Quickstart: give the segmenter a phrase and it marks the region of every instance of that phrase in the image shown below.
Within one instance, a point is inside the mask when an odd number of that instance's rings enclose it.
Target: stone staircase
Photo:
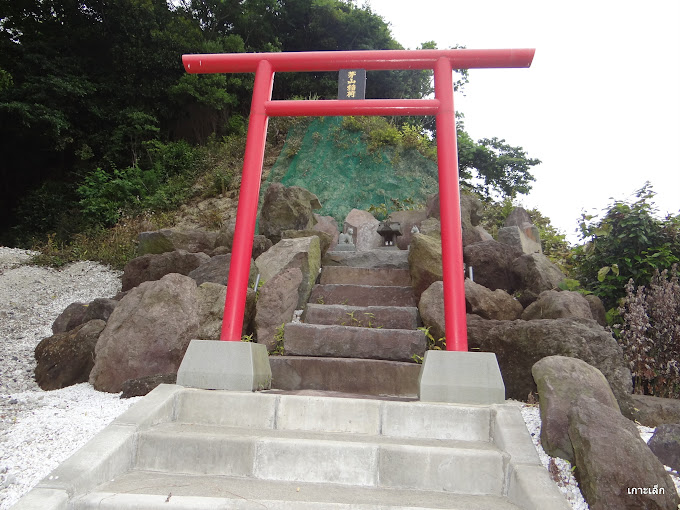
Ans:
[[[420,321],[411,285],[406,252],[391,253],[391,267],[372,268],[340,265],[324,266],[321,273],[319,284],[315,285],[300,323],[287,323],[284,329],[284,357],[271,357],[274,388],[285,390],[320,390],[378,396],[386,395],[413,398],[417,396],[417,380],[420,367],[412,361],[414,355],[422,357],[427,347],[426,334],[418,328]]]
[[[472,406],[277,394],[269,392],[236,392],[189,389],[174,385],[162,385],[145,397],[47,477],[16,505],[15,509],[68,510],[264,509],[281,510],[421,510],[430,509],[567,510],[568,505],[539,463],[517,405]]]

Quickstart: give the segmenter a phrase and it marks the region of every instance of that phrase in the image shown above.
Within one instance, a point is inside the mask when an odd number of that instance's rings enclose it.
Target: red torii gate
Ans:
[[[452,70],[478,68],[529,68],[533,59],[535,49],[501,49],[491,50],[452,49],[448,50],[398,50],[272,53],[208,54],[183,55],[183,63],[187,72],[195,74],[256,72],[250,114],[229,276],[221,336],[221,340],[240,341],[243,321],[259,196],[267,126],[269,116],[416,115],[436,115],[444,297],[447,351],[468,351],[467,340],[457,149],[453,94]],[[435,99],[304,100],[300,101],[271,100],[274,72],[337,71],[341,69],[392,70],[417,70],[432,69],[434,73]]]

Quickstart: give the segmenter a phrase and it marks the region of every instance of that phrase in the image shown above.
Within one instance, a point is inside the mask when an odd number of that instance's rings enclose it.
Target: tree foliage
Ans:
[[[651,184],[647,183],[635,193],[635,200],[631,203],[619,200],[615,201],[606,211],[602,218],[584,214],[580,226],[580,235],[585,244],[575,248],[573,258],[576,274],[583,285],[601,298],[607,308],[615,307],[621,298],[625,297],[625,286],[631,278],[635,285],[644,285],[650,281],[655,272],[670,269],[672,265],[680,261],[680,215],[660,219],[655,216],[656,211],[652,202],[654,194]]]
[[[252,74],[189,75],[184,71],[180,57],[185,53],[390,49],[403,48],[393,37],[387,23],[367,6],[359,7],[352,0],[115,0],[0,0],[0,140],[3,156],[0,174],[4,184],[0,193],[0,233],[13,224],[15,235],[75,230],[90,222],[112,222],[122,210],[119,199],[105,206],[101,202],[106,196],[129,197],[123,203],[163,202],[161,191],[181,178],[167,158],[160,163],[152,148],[174,149],[245,132],[253,81]],[[487,167],[490,187],[521,192],[529,178],[510,163],[516,151],[501,140],[490,139],[481,144],[488,150],[469,149],[468,168]],[[420,98],[432,92],[431,71],[370,71],[366,97],[387,98]],[[336,97],[337,73],[283,73],[275,79],[274,98]],[[458,88],[468,80],[466,72],[458,73]],[[421,131],[429,125],[405,119]],[[423,43],[422,48],[435,48],[432,41]],[[500,176],[503,171],[515,172],[511,177]],[[17,235],[1,242],[17,242]],[[188,150],[185,161],[197,153]]]

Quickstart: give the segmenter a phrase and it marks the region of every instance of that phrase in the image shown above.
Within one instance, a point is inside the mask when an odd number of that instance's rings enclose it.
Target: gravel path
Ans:
[[[70,303],[78,301],[87,303],[96,298],[114,296],[120,289],[120,273],[91,262],[79,262],[58,270],[40,267],[18,265],[30,258],[30,252],[0,247],[0,510],[7,509],[40,480],[138,399],[120,400],[118,395],[98,392],[86,383],[50,392],[41,391],[33,379],[35,365],[33,351],[40,340],[51,335],[51,325],[56,318]]]

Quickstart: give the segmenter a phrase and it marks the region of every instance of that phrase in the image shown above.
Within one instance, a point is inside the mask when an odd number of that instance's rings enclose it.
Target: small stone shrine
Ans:
[[[382,247],[396,248],[396,240],[397,236],[403,235],[401,228],[401,224],[397,222],[391,222],[385,221],[379,223],[377,233],[382,237],[383,241]]]

